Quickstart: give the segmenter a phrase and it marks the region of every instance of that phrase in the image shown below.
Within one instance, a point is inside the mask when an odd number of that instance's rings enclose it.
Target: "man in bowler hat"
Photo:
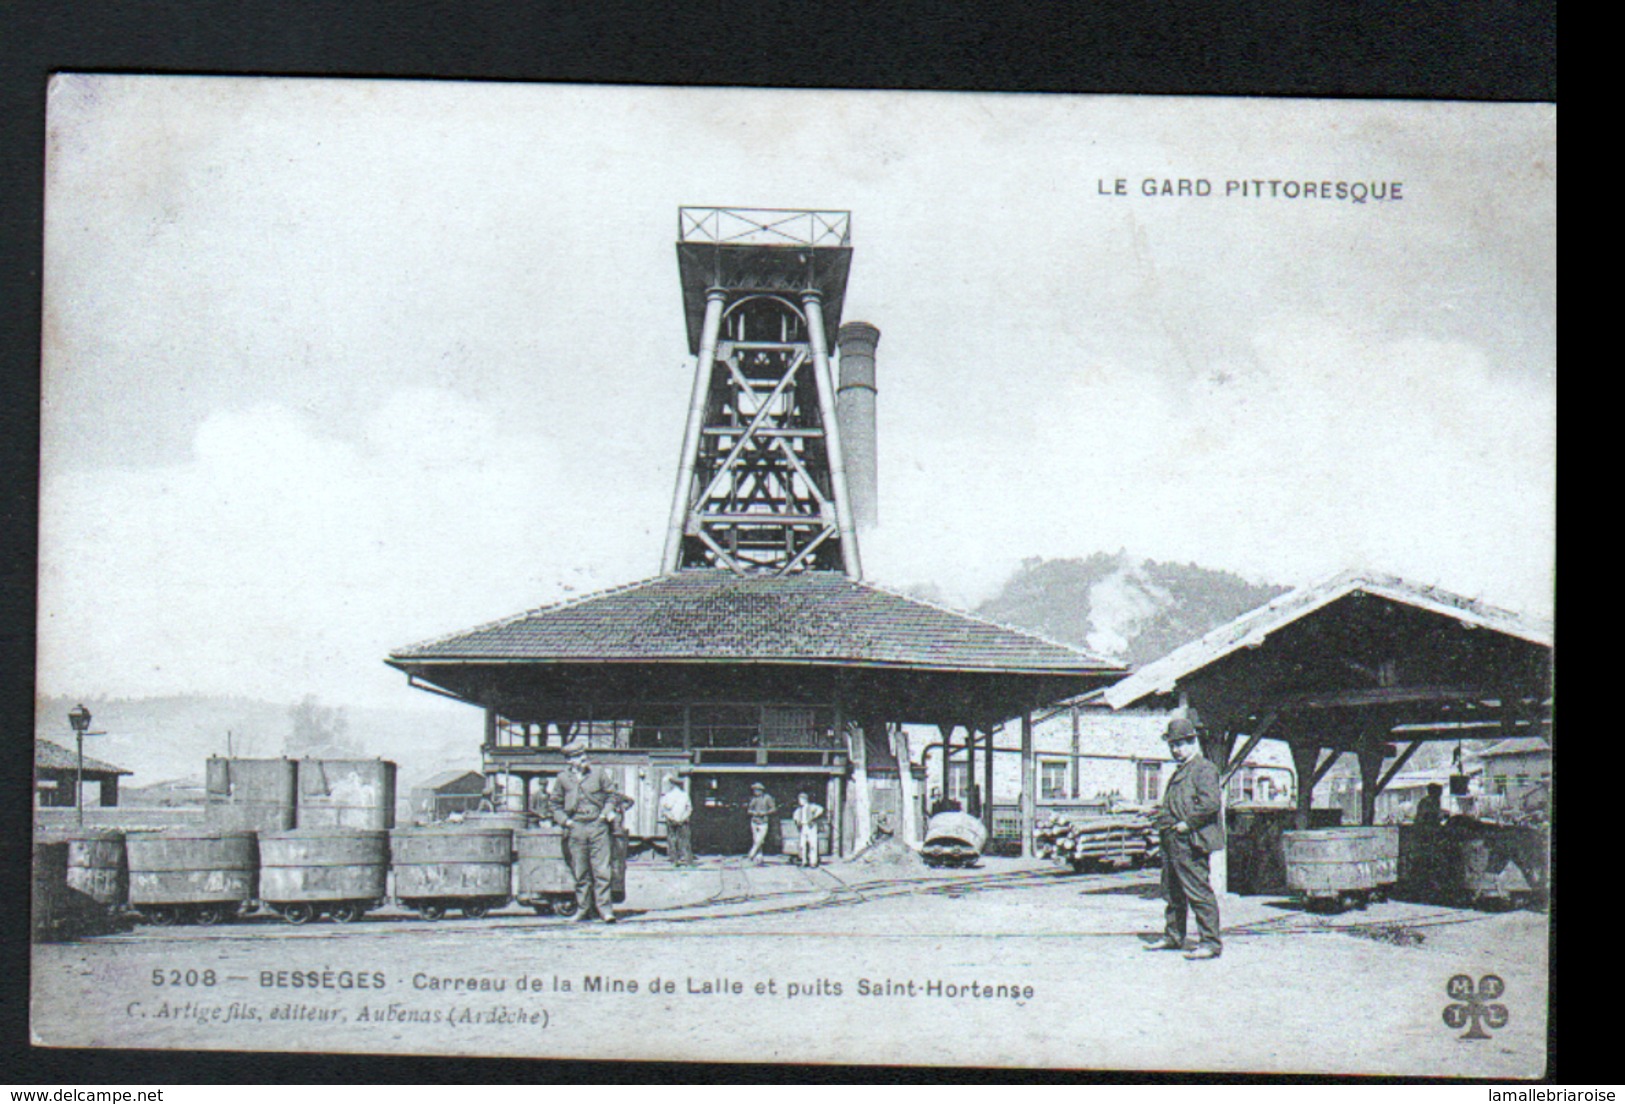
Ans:
[[[1225,846],[1220,777],[1217,767],[1202,756],[1194,723],[1182,716],[1171,719],[1163,736],[1177,765],[1152,822],[1159,829],[1162,858],[1162,890],[1166,903],[1164,935],[1145,950],[1184,950],[1188,911],[1195,915],[1199,936],[1198,945],[1183,956],[1190,960],[1216,959],[1222,952],[1218,899],[1210,884],[1210,855]]]
[[[595,914],[608,924],[616,921],[612,892],[612,835],[616,817],[632,801],[617,792],[612,776],[604,768],[588,761],[589,746],[585,738],[571,740],[563,749],[569,765],[553,779],[546,792],[548,815],[567,832],[567,855],[574,878],[578,920],[590,920]]]

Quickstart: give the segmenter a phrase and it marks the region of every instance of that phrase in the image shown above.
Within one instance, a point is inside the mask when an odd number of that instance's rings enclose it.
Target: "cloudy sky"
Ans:
[[[1293,585],[1348,566],[1383,569],[1534,614],[1549,615],[1554,542],[1555,342],[1555,117],[1550,107],[601,88],[444,83],[64,76],[53,84],[48,115],[39,689],[48,693],[143,695],[191,691],[404,707],[420,697],[380,662],[391,648],[657,571],[690,376],[673,245],[680,204],[851,209],[855,255],[845,317],[879,325],[880,529],[863,549],[868,575],[885,584],[934,583],[961,605],[983,599],[1021,558],[1125,550]],[[1225,195],[1227,180],[1402,183],[1399,202]],[[1212,196],[1144,196],[1145,179],[1208,180]]]

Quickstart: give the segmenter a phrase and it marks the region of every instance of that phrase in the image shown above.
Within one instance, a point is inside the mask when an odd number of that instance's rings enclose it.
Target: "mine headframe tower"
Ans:
[[[858,580],[862,571],[843,457],[830,352],[836,342],[851,259],[850,212],[683,207],[679,211],[678,259],[690,351],[697,360],[663,561],[664,572],[703,567],[780,575],[812,570],[838,571]]]

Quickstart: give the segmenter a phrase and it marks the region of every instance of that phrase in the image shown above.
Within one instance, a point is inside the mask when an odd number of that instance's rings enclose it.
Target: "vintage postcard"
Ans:
[[[1555,444],[1555,109],[1549,105],[803,91],[60,74],[48,110],[31,1028],[39,1046],[1517,1078],[1547,1067]]]

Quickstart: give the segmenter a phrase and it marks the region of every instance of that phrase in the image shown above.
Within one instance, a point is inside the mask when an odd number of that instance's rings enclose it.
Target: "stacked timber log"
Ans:
[[[1093,863],[1110,863],[1122,865],[1139,865],[1156,853],[1157,837],[1150,816],[1137,810],[1127,810],[1102,816],[1079,817],[1057,816],[1042,819],[1035,825],[1035,841],[1039,856],[1057,859],[1079,867]]]

